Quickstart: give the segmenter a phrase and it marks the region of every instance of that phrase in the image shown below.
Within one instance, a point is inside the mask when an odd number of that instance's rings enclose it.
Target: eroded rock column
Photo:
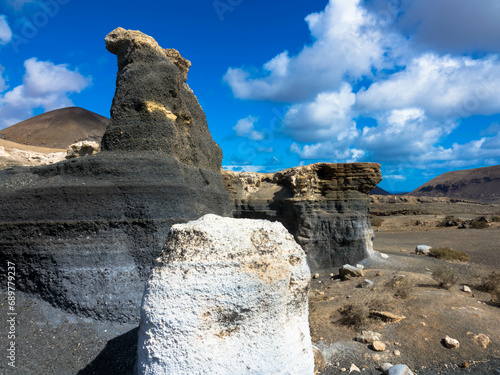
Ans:
[[[310,273],[304,252],[282,224],[259,220],[223,218],[215,215],[207,215],[196,221],[172,226],[162,255],[158,260],[146,287],[141,310],[137,366],[138,374],[145,375],[174,374],[178,375],[213,374],[269,374],[312,375],[315,370],[308,321],[308,289]]]

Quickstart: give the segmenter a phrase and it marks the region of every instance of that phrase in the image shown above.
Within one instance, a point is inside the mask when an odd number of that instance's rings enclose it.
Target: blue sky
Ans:
[[[224,151],[223,166],[228,169],[268,172],[321,161],[332,162],[381,162],[384,179],[380,186],[392,192],[410,191],[442,172],[500,164],[500,2],[496,0],[285,0],[195,0],[154,2],[146,0],[139,2],[76,0],[0,0],[0,129],[45,111],[72,105],[79,106],[108,117],[115,86],[116,57],[105,50],[104,36],[116,27],[139,30],[154,37],[163,48],[175,48],[193,63],[187,79],[206,113],[211,133]]]

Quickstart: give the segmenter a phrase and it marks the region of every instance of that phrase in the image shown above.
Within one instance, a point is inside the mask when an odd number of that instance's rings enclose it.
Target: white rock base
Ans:
[[[163,252],[147,284],[142,302],[137,364],[137,373],[141,375],[164,375],[231,374],[246,375],[255,374],[314,375],[314,360],[308,324],[308,289],[310,274],[304,251],[281,224],[260,220],[222,218],[214,215],[207,215],[197,221],[173,226]]]

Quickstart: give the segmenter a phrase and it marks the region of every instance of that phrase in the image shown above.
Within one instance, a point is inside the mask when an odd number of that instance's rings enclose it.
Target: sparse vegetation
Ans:
[[[390,311],[394,309],[395,303],[394,297],[390,294],[386,292],[380,291],[375,294],[371,293],[363,295],[356,296],[356,299],[352,302],[344,306],[340,311],[342,316],[341,323],[350,327],[358,329],[368,328],[373,320],[377,320],[370,314],[375,311]]]
[[[444,266],[440,266],[442,267],[437,268],[432,274],[433,279],[437,281],[440,288],[449,289],[454,285],[455,285],[458,279],[456,275],[452,269],[448,267]]]
[[[484,229],[489,227],[488,221],[486,217],[485,216],[481,216],[471,220],[470,225],[470,229]]]
[[[491,294],[492,301],[495,305],[500,306],[500,271],[493,271],[491,274],[484,278],[478,288],[483,291]]]
[[[441,248],[432,248],[430,251],[429,255],[438,259],[445,260],[457,260],[463,262],[467,262],[470,260],[470,256],[466,253],[461,251],[451,249],[450,247],[443,247]]]
[[[437,224],[438,227],[452,227],[457,226],[461,223],[460,219],[455,216],[451,215],[448,215]]]
[[[410,276],[400,275],[396,276],[390,281],[386,284],[386,288],[392,291],[393,295],[396,297],[404,299],[408,299],[410,296],[416,283],[415,279]]]
[[[491,219],[492,222],[500,222],[500,216],[492,216]]]
[[[370,216],[370,223],[372,227],[380,227],[384,221],[385,220],[377,216],[371,215]]]

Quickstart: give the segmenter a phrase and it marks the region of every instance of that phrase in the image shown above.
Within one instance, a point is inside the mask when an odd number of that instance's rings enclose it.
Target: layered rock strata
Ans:
[[[207,215],[196,221],[174,225],[167,240],[164,250],[147,283],[142,304],[138,344],[137,373],[141,375],[162,374],[239,374],[243,375],[258,374],[314,375],[314,360],[308,324],[308,293],[310,273],[304,252],[280,223],[258,220],[224,218],[214,215]]]
[[[359,163],[341,164],[320,163],[298,167],[271,174],[233,172],[223,171],[225,186],[233,202],[233,216],[239,218],[267,219],[281,222],[290,232],[306,252],[309,265],[312,270],[340,266],[346,263],[354,264],[370,255],[373,249],[373,233],[369,220],[369,193],[381,180],[380,165],[375,163]]]
[[[193,93],[185,82],[189,65],[177,51],[163,50],[152,38],[137,31],[128,31],[118,28],[106,36],[106,47],[118,57],[117,89],[111,110],[111,122],[104,136],[101,153],[46,166],[30,168],[14,168],[0,172],[0,250],[3,257],[17,264],[17,288],[40,296],[55,305],[89,317],[119,321],[138,321],[141,296],[154,259],[159,255],[172,224],[196,219],[207,213],[227,214],[229,205],[228,195],[224,189],[220,171],[222,152],[210,135],[205,116]]]

